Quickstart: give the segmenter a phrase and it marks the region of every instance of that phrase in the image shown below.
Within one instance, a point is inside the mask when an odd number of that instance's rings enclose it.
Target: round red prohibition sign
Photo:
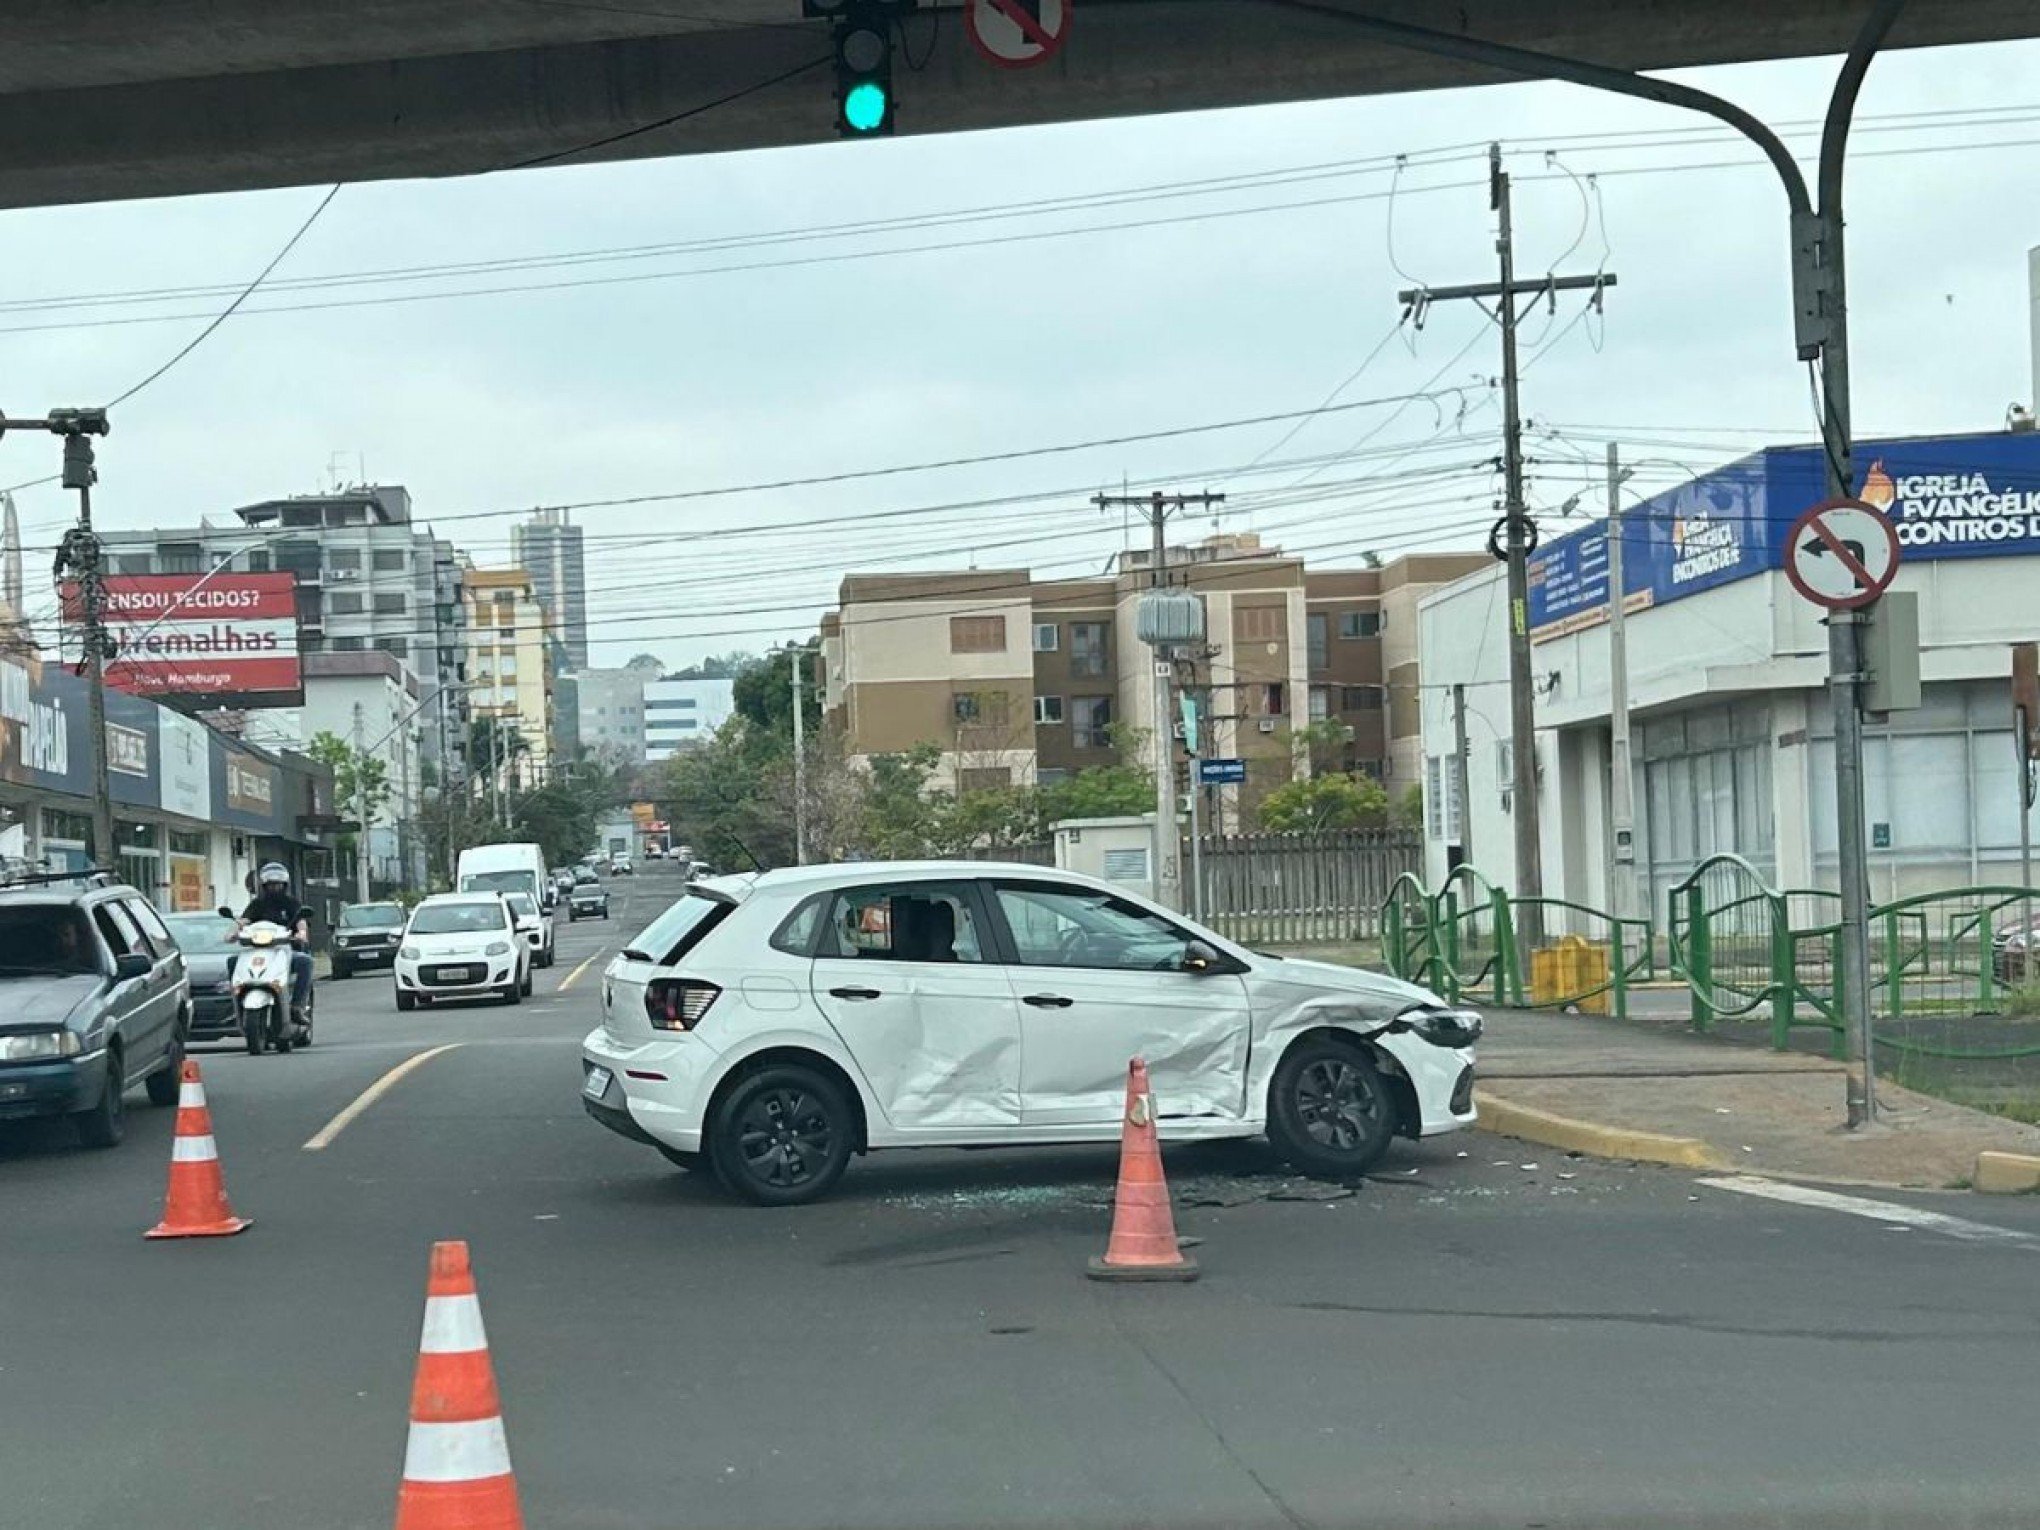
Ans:
[[[1838,498],[1813,507],[1795,520],[1786,542],[1784,564],[1788,580],[1804,598],[1829,610],[1854,610],[1871,604],[1890,586],[1900,560],[1900,545],[1892,522],[1874,507],[1858,499]]]
[[[1019,69],[1044,63],[1058,53],[1067,39],[1073,0],[967,0],[966,27],[973,44],[987,60],[1000,68]]]

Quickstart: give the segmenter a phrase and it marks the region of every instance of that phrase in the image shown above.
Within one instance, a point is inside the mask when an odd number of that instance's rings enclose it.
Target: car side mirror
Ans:
[[[230,907],[223,905],[215,910],[219,917],[227,919],[234,919],[236,916]]]
[[[1202,940],[1192,939],[1185,946],[1181,961],[1180,970],[1187,973],[1202,975],[1223,970],[1224,959],[1218,951]]]
[[[118,955],[115,964],[115,978],[117,982],[146,977],[150,974],[153,964],[149,956],[135,951]]]

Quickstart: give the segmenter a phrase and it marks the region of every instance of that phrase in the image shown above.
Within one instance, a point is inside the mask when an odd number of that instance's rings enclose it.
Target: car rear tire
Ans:
[[[398,988],[395,992],[395,1007],[400,1012],[408,1012],[415,1009],[417,1001],[416,996],[408,991]]]
[[[91,1107],[73,1115],[74,1130],[81,1145],[91,1148],[110,1148],[118,1145],[125,1136],[124,1084],[123,1061],[118,1048],[110,1048],[106,1060],[106,1075],[100,1099]]]
[[[1298,1042],[1283,1057],[1269,1086],[1268,1137],[1279,1156],[1311,1176],[1351,1180],[1367,1172],[1385,1153],[1395,1130],[1396,1108],[1387,1084],[1363,1048],[1329,1039],[1315,1038]]]
[[[707,1138],[708,1156],[720,1180],[733,1193],[756,1204],[780,1206],[807,1203],[827,1193],[842,1175],[852,1150],[855,1115],[838,1085],[816,1070],[796,1064],[777,1064],[762,1069],[739,1082],[721,1102]]]

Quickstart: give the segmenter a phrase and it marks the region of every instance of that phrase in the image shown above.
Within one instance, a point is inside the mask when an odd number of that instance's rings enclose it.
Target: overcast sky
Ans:
[[[671,663],[810,631],[843,572],[858,568],[1027,565],[1050,577],[1098,571],[1119,541],[1120,523],[1084,506],[1094,490],[1159,478],[1232,496],[1224,521],[1329,562],[1479,541],[1495,484],[1497,341],[1470,304],[1440,305],[1421,332],[1396,332],[1398,287],[1493,278],[1482,144],[1497,137],[1515,152],[1519,273],[1616,271],[1601,317],[1571,296],[1524,328],[1533,505],[1554,511],[1599,470],[1603,439],[1622,439],[1645,487],[1767,443],[1808,437],[1807,373],[1792,359],[1783,194],[1755,151],[1689,114],[1560,86],[1527,85],[979,134],[345,187],[274,280],[753,236],[1101,193],[1097,204],[871,234],[317,290],[265,289],[248,309],[668,272],[649,281],[236,316],[175,372],[117,413],[94,502],[107,527],[187,525],[245,502],[366,477],[409,486],[419,513],[487,563],[507,560],[509,522],[530,505],[694,491],[1149,433],[1311,409],[1352,376],[1340,404],[1296,431],[1282,422],[823,486],[585,510],[595,662],[614,664],[645,648]],[[1848,192],[1854,386],[1859,434],[1993,429],[2031,392],[2025,250],[2040,240],[2029,165],[2040,136],[2040,42],[1888,54],[1875,64],[1863,97]],[[162,362],[203,321],[103,322],[217,310],[220,296],[56,309],[24,300],[245,282],[323,195],[302,189],[0,214],[0,407],[13,414],[107,399]],[[1812,61],[1688,73],[1778,124],[1818,119],[1834,64]],[[0,484],[55,470],[54,442],[16,434],[0,443]],[[18,495],[30,546],[48,545],[70,499],[49,486]],[[1427,388],[1461,390],[1396,406],[1366,403]],[[1792,138],[1811,175],[1812,135]],[[1026,504],[941,508],[1023,495]]]

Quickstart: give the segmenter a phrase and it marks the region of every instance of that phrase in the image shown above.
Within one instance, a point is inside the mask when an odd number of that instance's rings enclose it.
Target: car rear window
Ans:
[[[733,901],[691,891],[669,907],[638,935],[622,953],[625,958],[670,965],[695,946],[736,907]]]

